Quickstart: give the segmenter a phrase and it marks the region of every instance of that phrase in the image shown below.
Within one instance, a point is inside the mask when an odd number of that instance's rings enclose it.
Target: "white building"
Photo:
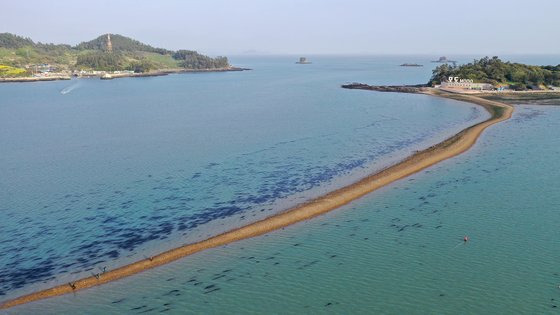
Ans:
[[[494,90],[494,85],[487,83],[476,83],[471,79],[461,79],[458,77],[449,77],[448,80],[441,83],[441,88],[457,88],[461,89],[480,90]]]

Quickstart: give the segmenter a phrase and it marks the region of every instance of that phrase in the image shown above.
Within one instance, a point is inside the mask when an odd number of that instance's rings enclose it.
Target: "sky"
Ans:
[[[350,0],[343,1],[325,0],[182,0],[54,0],[50,1],[28,0],[1,0],[0,32],[10,32],[42,42],[66,43],[74,45],[106,33],[121,34],[154,46],[170,49],[189,49],[213,55],[244,54],[429,54],[437,55],[454,54],[485,54],[489,55],[510,54],[560,54],[560,0],[423,0],[419,1],[409,0]]]

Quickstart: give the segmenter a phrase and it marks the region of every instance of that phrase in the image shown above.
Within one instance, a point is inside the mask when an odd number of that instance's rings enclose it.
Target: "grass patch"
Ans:
[[[177,60],[173,59],[171,55],[164,55],[156,53],[146,52],[142,52],[142,56],[151,62],[159,66],[159,68],[180,68],[179,63]]]

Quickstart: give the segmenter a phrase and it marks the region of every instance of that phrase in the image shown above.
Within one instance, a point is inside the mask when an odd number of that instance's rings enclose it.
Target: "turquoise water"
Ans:
[[[517,313],[534,314],[556,313],[560,298],[560,253],[557,249],[560,244],[560,196],[557,182],[560,177],[560,140],[549,135],[560,130],[560,107],[518,106],[513,119],[490,128],[469,152],[379,190],[356,202],[313,220],[297,224],[264,236],[206,251],[155,270],[101,287],[16,308],[14,312],[31,312],[48,310],[54,313],[187,313],[209,314],[246,313],[401,313],[448,314],[466,313],[505,314]],[[464,235],[471,237],[466,245],[461,241]]]
[[[8,298],[33,290],[67,282],[153,255],[168,249],[213,235],[270,215],[357,179],[408,155],[417,149],[428,146],[463,128],[487,117],[486,113],[473,105],[419,95],[379,94],[341,89],[340,84],[354,80],[378,83],[420,82],[431,70],[399,67],[400,58],[364,57],[315,57],[313,65],[296,65],[291,57],[235,59],[235,64],[255,69],[245,72],[189,74],[160,77],[105,81],[96,79],[24,84],[0,84],[0,146],[3,150],[0,159],[0,221],[0,298]]]
[[[72,249],[95,240],[110,240],[99,245],[105,251],[124,238],[98,234],[80,220],[88,204],[95,204],[120,187],[125,197],[114,196],[107,203],[113,215],[124,222],[118,227],[146,229],[171,221],[174,229],[163,239],[149,240],[130,250],[116,246],[115,264],[126,260],[126,254],[143,255],[189,235],[191,228],[178,232],[180,222],[191,223],[196,212],[211,216],[211,222],[196,228],[197,233],[215,233],[223,222],[225,228],[251,220],[247,213],[259,212],[271,213],[352,179],[365,172],[410,153],[419,143],[425,145],[460,127],[483,119],[487,115],[468,104],[420,96],[342,90],[337,85],[340,81],[387,82],[410,76],[427,76],[428,68],[411,73],[390,70],[394,62],[386,58],[340,59],[324,58],[326,65],[307,68],[297,75],[286,69],[289,59],[238,60],[264,72],[229,73],[224,78],[212,73],[206,91],[216,89],[216,80],[232,84],[231,93],[213,93],[200,98],[217,107],[195,107],[208,115],[196,128],[184,123],[193,113],[186,110],[193,104],[161,99],[170,95],[171,88],[157,97],[141,93],[132,104],[116,102],[100,105],[91,100],[90,115],[112,119],[91,121],[87,108],[75,109],[71,104],[83,104],[79,97],[62,109],[52,103],[40,116],[41,100],[34,104],[12,89],[12,102],[0,102],[2,122],[1,143],[18,153],[2,155],[3,175],[1,200],[8,200],[8,206],[2,206],[2,239],[16,231],[36,247],[0,258],[3,263],[19,259],[41,267],[33,259],[51,251]],[[13,313],[247,313],[520,313],[544,313],[554,311],[560,296],[559,242],[560,198],[558,190],[560,142],[553,135],[560,130],[560,107],[518,106],[513,120],[489,128],[471,151],[380,190],[329,214],[259,237],[204,252],[121,281],[69,295],[13,308]],[[32,206],[49,202],[55,208],[66,207],[62,193],[100,186],[98,194],[81,198],[62,216],[53,211],[37,217]],[[171,76],[161,89],[170,84],[186,89],[182,98],[204,89],[191,76]],[[6,127],[7,122],[32,115],[56,121],[27,136],[23,118]],[[210,204],[235,202],[249,207],[237,213],[223,215]],[[239,126],[231,116],[218,119],[220,102],[235,104]],[[155,203],[166,207],[166,219],[141,218],[155,209],[140,206]],[[278,194],[266,201],[238,200],[234,196],[261,196],[263,187]],[[98,87],[101,81],[84,81],[67,96]],[[73,221],[82,239],[59,236]],[[149,90],[143,81],[121,81],[125,89]],[[135,200],[130,212],[111,207],[128,198]],[[115,227],[100,214],[93,219],[98,229]],[[185,205],[160,196],[194,195]],[[116,131],[108,131],[126,122],[123,139],[112,139]],[[184,136],[201,128],[209,142]],[[69,157],[76,146],[96,156]],[[15,239],[0,243],[3,252],[21,244]],[[181,143],[209,150],[191,154]],[[71,262],[84,253],[79,250],[61,260]],[[260,99],[253,94],[256,83],[265,89]],[[21,140],[11,142],[5,136],[7,128]],[[66,135],[53,131],[54,126],[76,132]],[[231,96],[243,86],[250,95]],[[145,124],[159,116],[167,124]],[[70,183],[79,169],[85,177]],[[66,122],[71,109],[77,122]],[[99,138],[87,139],[104,131],[108,136]],[[463,246],[463,235],[470,235],[471,241]],[[255,124],[265,124],[261,132],[255,132]],[[24,212],[30,221],[17,221]],[[32,280],[17,292],[33,287]],[[28,148],[21,141],[37,141]],[[280,82],[287,85],[285,90],[277,90]],[[90,93],[97,98],[105,89]],[[132,105],[139,113],[128,115]],[[86,129],[81,136],[76,125]],[[229,141],[215,143],[227,135]],[[266,122],[256,120],[272,115]],[[16,229],[22,223],[29,229]],[[260,106],[267,106],[258,117]],[[122,111],[121,119],[112,117]],[[88,162],[97,169],[87,169]],[[4,89],[24,88],[16,85]]]

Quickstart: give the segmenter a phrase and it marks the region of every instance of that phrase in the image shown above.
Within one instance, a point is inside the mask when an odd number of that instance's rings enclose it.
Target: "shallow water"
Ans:
[[[272,214],[352,181],[448,136],[465,127],[487,118],[487,113],[474,105],[420,95],[388,94],[340,89],[340,84],[350,81],[384,84],[419,83],[429,76],[430,68],[406,68],[396,66],[404,61],[399,57],[314,57],[312,65],[296,65],[291,57],[233,59],[234,64],[255,69],[246,72],[184,74],[149,78],[131,78],[106,81],[96,79],[0,85],[0,174],[0,294],[2,300],[36,289],[63,283],[150,256],[161,251],[233,228]],[[406,57],[406,62],[423,62],[415,57]]]
[[[315,219],[258,237],[199,253],[171,264],[111,284],[13,309],[17,314],[47,310],[53,313],[186,313],[209,314],[245,313],[391,313],[451,314],[464,313],[508,314],[514,313],[537,314],[556,313],[560,299],[560,251],[560,195],[558,191],[560,140],[549,135],[560,133],[560,107],[518,106],[512,119],[489,128],[470,151],[384,188],[344,207]],[[462,242],[464,234],[471,238],[467,245]]]

